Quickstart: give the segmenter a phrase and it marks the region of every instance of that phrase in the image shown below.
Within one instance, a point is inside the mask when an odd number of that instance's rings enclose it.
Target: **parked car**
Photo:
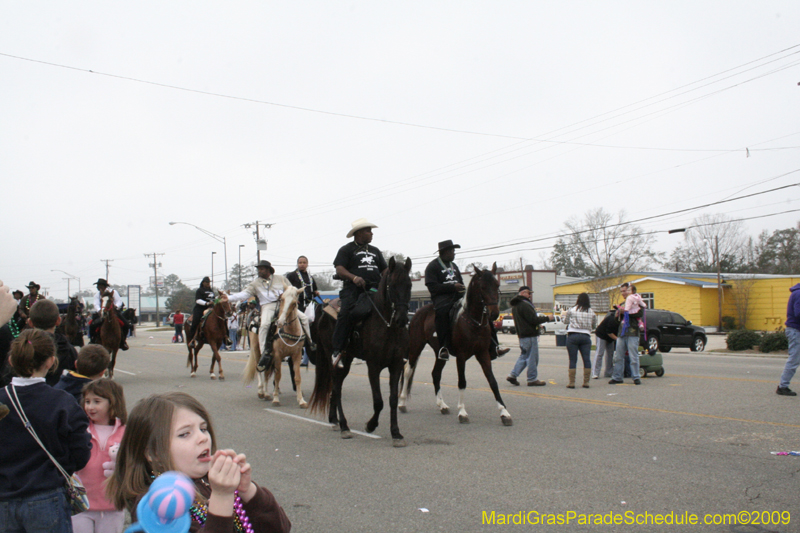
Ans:
[[[550,322],[546,322],[540,325],[540,334],[550,333],[554,333],[566,329],[566,325],[563,323],[562,318],[559,314],[554,314],[555,321]],[[547,316],[543,313],[537,313],[541,316]]]
[[[647,339],[645,340],[644,331],[640,336],[640,345],[648,349],[651,355],[657,351],[668,352],[674,347],[679,348],[688,348],[692,351],[703,351],[707,343],[707,338],[704,328],[694,325],[679,314],[666,310],[646,309],[645,314],[645,320],[647,328]]]
[[[513,315],[510,314],[503,317],[501,328],[502,333],[512,334],[516,334],[515,321],[514,323]]]
[[[503,320],[507,317],[512,317],[512,315],[509,311],[505,313],[500,313],[497,319],[493,323],[494,327],[496,331],[502,331],[503,325]]]
[[[167,321],[169,326],[174,327],[174,318],[175,314],[174,312],[170,314]]]

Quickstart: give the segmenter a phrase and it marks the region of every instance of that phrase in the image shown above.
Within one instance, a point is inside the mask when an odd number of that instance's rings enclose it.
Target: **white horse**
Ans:
[[[298,315],[297,301],[301,290],[291,285],[286,284],[280,299],[279,314],[276,323],[278,329],[273,344],[273,365],[264,372],[258,372],[256,367],[261,355],[261,351],[257,332],[252,331],[248,325],[248,332],[250,343],[250,356],[243,374],[243,381],[247,384],[251,384],[257,375],[258,381],[258,398],[270,401],[276,406],[280,405],[280,385],[282,362],[286,357],[290,355],[294,371],[294,377],[298,404],[302,408],[307,408],[307,403],[302,395],[300,366],[305,338]],[[274,373],[274,394],[269,394],[268,389],[269,377]]]

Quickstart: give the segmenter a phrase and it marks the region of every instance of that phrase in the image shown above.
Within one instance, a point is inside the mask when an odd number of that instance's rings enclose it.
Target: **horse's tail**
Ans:
[[[248,337],[250,342],[250,355],[245,367],[242,378],[242,381],[247,385],[252,383],[255,379],[257,372],[257,363],[261,356],[259,342],[257,339],[257,334],[247,330]]]
[[[425,322],[430,313],[426,306],[417,311],[412,318],[409,324],[409,340],[408,365],[407,377],[404,371],[402,380],[407,379],[406,392],[410,395],[417,364],[421,353],[426,343],[425,328]]]
[[[333,387],[333,367],[330,353],[327,353],[326,348],[320,337],[317,340],[315,385],[309,403],[309,411],[313,414],[327,414],[330,404],[330,400]],[[320,323],[327,315],[320,313],[322,316],[319,320]]]

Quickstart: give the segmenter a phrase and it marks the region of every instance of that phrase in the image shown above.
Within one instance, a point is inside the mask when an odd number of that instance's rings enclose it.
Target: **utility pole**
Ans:
[[[157,261],[157,256],[162,256],[166,254],[162,253],[155,253],[149,254],[144,254],[144,256],[149,258],[152,255],[153,257],[153,261],[150,265],[154,270],[154,283],[156,299],[156,326],[158,326],[160,321],[159,318],[159,310],[158,289],[158,285],[157,268],[161,265]]]
[[[251,226],[255,226],[254,234],[256,239],[257,249],[257,262],[260,262],[261,241],[259,228],[262,226],[266,229],[269,229],[274,224],[270,223],[260,223],[257,219],[255,222],[243,224],[243,228],[244,227],[249,229]],[[266,240],[264,243],[264,248],[266,251]]]
[[[721,273],[721,259],[719,255],[718,236],[717,234],[715,237],[715,253],[717,260],[717,274],[718,296],[718,331],[722,333],[722,296]]]
[[[106,263],[106,275],[105,279],[108,280],[109,278],[109,263],[114,261],[112,260],[114,259],[104,259],[99,261]]]

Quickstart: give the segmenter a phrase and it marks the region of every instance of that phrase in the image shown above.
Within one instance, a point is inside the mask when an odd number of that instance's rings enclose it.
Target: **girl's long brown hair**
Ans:
[[[184,408],[197,414],[206,422],[211,440],[211,453],[216,452],[216,440],[209,414],[203,406],[193,397],[185,393],[176,392],[152,395],[139,401],[130,413],[118,454],[115,470],[107,482],[106,495],[119,511],[126,507],[132,513],[138,501],[148,490],[154,476],[174,469],[170,451],[171,432],[175,413],[179,408]]]

